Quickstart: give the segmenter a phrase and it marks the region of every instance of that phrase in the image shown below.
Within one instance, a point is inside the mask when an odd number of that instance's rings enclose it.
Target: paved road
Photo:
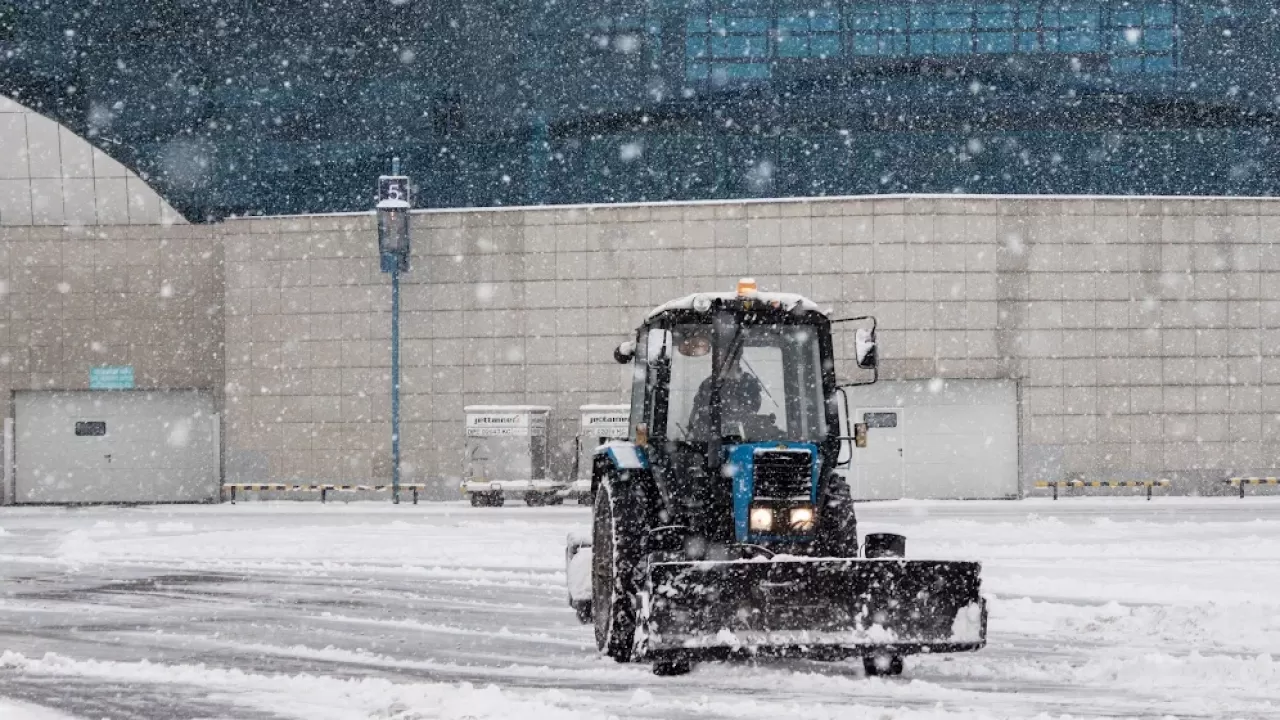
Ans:
[[[911,553],[984,559],[988,593],[994,593],[991,646],[981,654],[915,659],[901,680],[864,679],[857,663],[770,662],[704,665],[686,678],[656,679],[644,667],[616,665],[594,654],[588,628],[578,625],[564,601],[562,538],[590,520],[585,508],[558,508],[276,504],[157,508],[23,508],[0,510],[0,653],[0,694],[85,717],[154,720],[210,718],[641,717],[840,717],[867,710],[890,718],[1029,717],[1041,712],[1087,717],[1267,717],[1280,708],[1280,671],[1258,657],[1280,651],[1280,500],[1158,500],[1150,503],[1128,499],[1018,503],[890,503],[865,505],[863,530],[905,529]],[[1230,560],[1217,550],[1268,543],[1253,557]]]

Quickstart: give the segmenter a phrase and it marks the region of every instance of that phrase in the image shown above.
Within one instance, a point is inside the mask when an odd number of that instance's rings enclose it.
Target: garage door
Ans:
[[[201,392],[87,391],[83,392],[20,392],[15,394],[15,502],[24,503],[165,502],[207,502],[217,498],[220,483],[218,425],[211,396]]]
[[[862,388],[851,388],[849,400],[857,422],[868,423],[868,447],[855,450],[849,476],[855,499],[936,498],[970,499],[1018,497],[1018,453],[1017,390],[1015,382],[994,380],[937,380],[929,381],[888,381]]]

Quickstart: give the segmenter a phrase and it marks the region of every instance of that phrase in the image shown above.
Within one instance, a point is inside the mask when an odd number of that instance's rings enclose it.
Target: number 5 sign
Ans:
[[[402,201],[411,204],[409,176],[380,176],[379,181],[379,201],[391,200]]]

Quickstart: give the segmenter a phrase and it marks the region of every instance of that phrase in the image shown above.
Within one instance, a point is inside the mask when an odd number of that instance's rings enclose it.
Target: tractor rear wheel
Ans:
[[[640,559],[639,548],[642,510],[630,487],[619,487],[612,477],[600,484],[595,496],[593,519],[592,613],[597,648],[620,663],[633,661],[635,635],[637,623],[636,569]]]

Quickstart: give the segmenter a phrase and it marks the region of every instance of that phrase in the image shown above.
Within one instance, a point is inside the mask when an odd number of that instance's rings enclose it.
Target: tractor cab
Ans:
[[[647,458],[658,467],[665,504],[678,512],[674,524],[687,525],[697,536],[715,542],[807,544],[816,538],[816,505],[822,477],[834,471],[846,433],[841,432],[841,392],[837,386],[831,319],[816,304],[798,295],[756,291],[753,280],[741,282],[737,293],[698,293],[656,307],[637,331],[636,339],[615,351],[616,360],[633,363],[631,439],[648,450]],[[875,368],[874,321],[866,317],[869,327],[859,330],[860,368]]]

